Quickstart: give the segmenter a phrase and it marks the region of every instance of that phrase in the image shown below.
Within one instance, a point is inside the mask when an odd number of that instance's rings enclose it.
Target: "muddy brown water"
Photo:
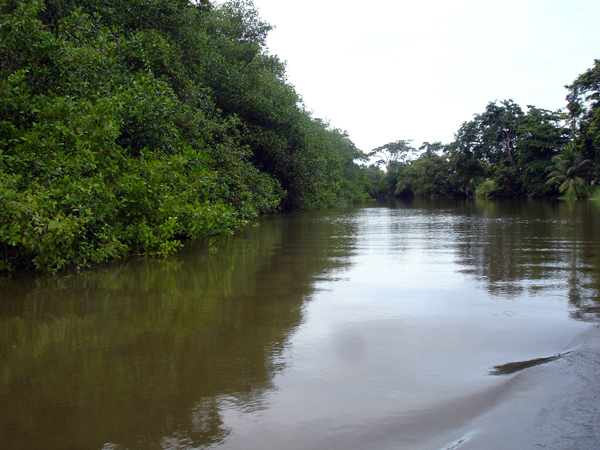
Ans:
[[[27,274],[0,279],[0,445],[2,449],[221,449],[447,449],[468,430],[468,423],[492,408],[502,395],[507,375],[493,375],[495,368],[553,360],[574,336],[600,320],[600,202],[576,202],[455,200],[451,201],[390,201],[323,211],[265,216],[211,252],[206,241],[189,242],[177,256],[161,260],[135,259],[53,277]]]

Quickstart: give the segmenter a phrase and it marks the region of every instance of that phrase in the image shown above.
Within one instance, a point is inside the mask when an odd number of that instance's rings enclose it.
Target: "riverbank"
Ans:
[[[488,450],[515,449],[523,450],[545,448],[556,450],[570,449],[589,450],[600,448],[600,326],[595,325],[574,338],[565,350],[564,356],[545,364],[529,368],[510,377],[496,390],[495,395],[498,401],[486,412],[481,414],[470,423],[463,437],[449,444],[443,448],[465,450],[484,449]]]

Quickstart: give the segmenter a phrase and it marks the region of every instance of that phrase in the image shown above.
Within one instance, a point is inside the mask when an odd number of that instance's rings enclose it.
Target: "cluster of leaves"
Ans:
[[[230,234],[257,215],[276,211],[283,205],[290,208],[325,207],[361,199],[365,197],[364,174],[353,161],[365,157],[342,132],[310,116],[293,87],[286,82],[284,64],[266,51],[265,42],[270,26],[261,21],[250,1],[233,1],[217,7],[207,1],[171,0],[0,0],[0,272],[31,268],[47,272],[70,266],[86,266],[130,254],[165,255],[177,250],[183,238]]]
[[[559,185],[558,190],[561,194],[566,192],[570,196],[575,196],[578,200],[580,197],[579,190],[583,190],[585,196],[589,196],[590,191],[585,182],[585,178],[590,177],[592,173],[589,159],[584,159],[583,154],[577,150],[576,141],[567,145],[563,151],[558,155],[554,156],[552,160],[554,164],[551,172],[548,176],[547,184],[552,185]]]
[[[387,166],[385,172],[373,165],[365,170],[372,184],[371,195],[378,197],[392,196],[403,197],[445,197],[460,196],[533,197],[550,196],[566,192],[576,197],[589,195],[588,185],[593,181],[598,181],[600,164],[600,60],[596,60],[594,67],[578,77],[573,84],[567,86],[567,113],[528,106],[527,113],[511,100],[489,103],[483,113],[475,115],[473,120],[462,124],[451,144],[425,143],[420,149],[420,156],[411,160],[406,157],[416,150],[408,145],[409,141],[396,141],[373,150],[369,156],[380,156],[379,163]]]

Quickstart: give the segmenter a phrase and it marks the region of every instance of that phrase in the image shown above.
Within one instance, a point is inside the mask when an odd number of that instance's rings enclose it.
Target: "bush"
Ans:
[[[486,180],[486,181],[477,186],[476,193],[476,198],[486,198],[493,197],[498,191],[497,185],[494,181],[490,180]]]

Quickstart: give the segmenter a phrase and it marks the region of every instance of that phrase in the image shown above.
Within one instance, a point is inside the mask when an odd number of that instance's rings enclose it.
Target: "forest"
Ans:
[[[369,189],[364,170],[356,163],[367,156],[356,148],[346,133],[312,116],[285,75],[285,63],[269,53],[264,42],[271,27],[262,21],[250,0],[236,0],[217,6],[209,1],[165,0],[1,0],[0,25],[0,273],[29,268],[50,273],[68,267],[83,267],[130,255],[167,255],[175,252],[186,238],[230,235],[258,215],[277,211],[328,207],[366,199]]]
[[[599,179],[600,155],[600,60],[595,60],[593,66],[567,86],[566,108],[554,112],[529,105],[525,111],[512,100],[489,102],[484,112],[474,115],[473,120],[464,123],[455,134],[454,141],[448,144],[426,142],[417,149],[412,146],[410,140],[397,140],[372,150],[369,154],[376,161],[365,169],[371,185],[370,193],[374,197],[433,197],[530,198],[565,196],[579,199],[599,195],[596,184]]]
[[[312,115],[286,76],[285,62],[269,52],[265,41],[272,27],[261,19],[251,0],[233,0],[220,5],[206,0],[0,0],[0,274],[29,269],[53,273],[66,268],[80,268],[132,255],[163,256],[176,252],[187,238],[230,236],[258,215],[280,211],[330,207],[381,197],[532,197],[564,195],[589,196],[600,166],[600,61],[568,86],[567,111],[550,111],[530,106],[525,111],[511,100],[489,103],[485,111],[462,125],[451,144],[425,143],[416,150],[408,139],[389,143],[366,153],[356,147],[347,133]]]

